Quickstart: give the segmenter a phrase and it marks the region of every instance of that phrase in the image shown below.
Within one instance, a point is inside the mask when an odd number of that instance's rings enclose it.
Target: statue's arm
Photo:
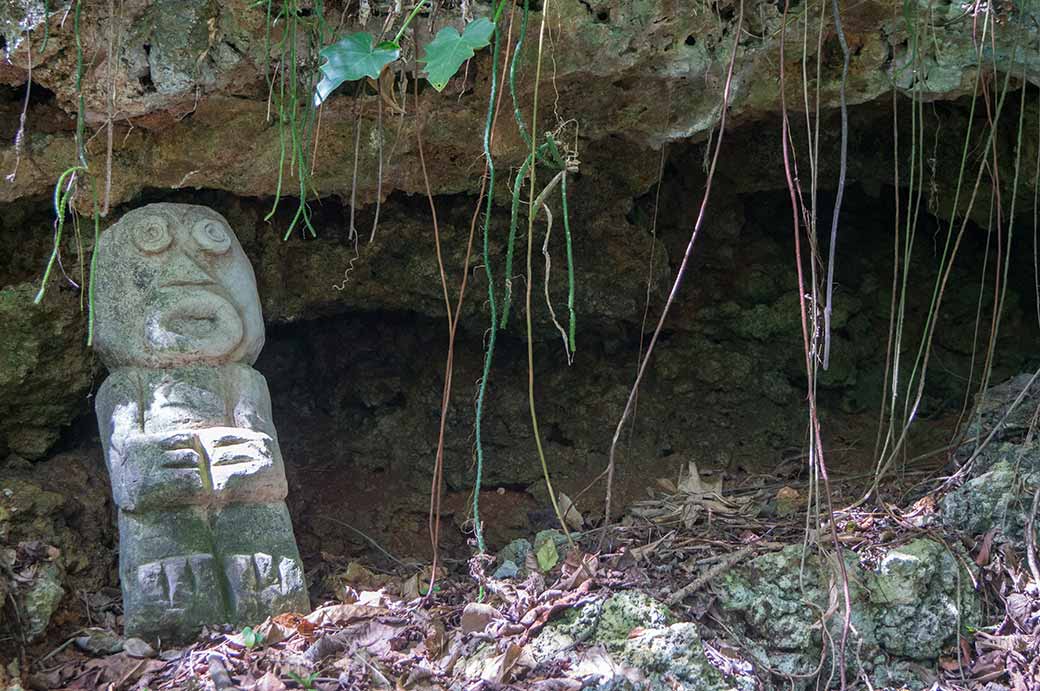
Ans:
[[[118,467],[125,457],[125,448],[128,440],[143,433],[143,412],[139,379],[131,368],[114,370],[103,383],[95,396],[95,407],[104,454],[109,470],[113,472],[113,462]]]
[[[235,427],[236,426],[264,433],[277,441],[277,433],[273,420],[269,390],[266,380],[258,371],[244,364],[236,364],[234,368],[234,383],[235,399],[232,406]]]
[[[145,410],[147,399],[140,373],[127,368],[114,371],[99,389],[95,405],[106,463],[110,474],[113,497],[118,507],[130,511],[151,509],[201,501],[207,488],[200,473],[200,458],[196,436],[191,430],[181,431],[145,432]]]

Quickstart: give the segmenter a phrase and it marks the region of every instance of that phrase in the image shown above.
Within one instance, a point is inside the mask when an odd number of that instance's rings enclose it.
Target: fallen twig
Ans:
[[[751,555],[757,545],[753,543],[725,556],[716,564],[685,586],[681,588],[671,595],[666,602],[669,606],[675,606],[694,593],[722,573]]]
[[[1027,562],[1034,581],[1040,588],[1040,568],[1038,565],[1036,551],[1036,520],[1040,506],[1040,485],[1034,494],[1030,516],[1026,526],[1026,533],[1025,537],[1027,550]]]

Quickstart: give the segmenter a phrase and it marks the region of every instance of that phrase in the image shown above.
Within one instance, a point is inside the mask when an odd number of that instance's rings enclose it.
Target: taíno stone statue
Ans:
[[[97,394],[96,409],[115,502],[119,509],[120,565],[126,634],[145,638],[184,639],[195,635],[204,624],[255,624],[272,614],[310,609],[302,568],[286,504],[287,486],[265,378],[251,367],[264,343],[264,328],[252,267],[225,218],[202,206],[163,203],[132,210],[102,234],[97,250],[95,309],[95,346],[111,373]]]

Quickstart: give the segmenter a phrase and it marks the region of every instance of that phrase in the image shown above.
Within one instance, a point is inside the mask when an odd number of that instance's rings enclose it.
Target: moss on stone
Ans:
[[[88,408],[86,395],[91,379],[92,357],[85,345],[85,319],[80,312],[77,299],[53,286],[41,305],[33,305],[36,287],[28,283],[0,289],[0,380],[0,455],[7,449],[32,460],[42,457],[58,438],[62,427]]]
[[[989,470],[979,474],[942,498],[943,521],[950,527],[974,535],[980,535],[994,527],[998,528],[1001,538],[1024,542],[1024,528],[1033,492],[1040,483],[1040,472],[1032,472],[1027,468],[1020,467],[1016,458],[1021,451],[1019,445],[1005,443],[992,450],[987,455],[1000,457]],[[1031,456],[1040,456],[1034,442]]]
[[[846,660],[850,674],[873,674],[878,665],[888,667],[887,655],[919,660],[934,658],[954,642],[957,631],[978,621],[979,603],[970,586],[971,578],[943,545],[923,538],[888,551],[876,573],[862,569],[854,553],[846,552],[846,564],[852,604],[849,648],[859,652]],[[794,545],[774,553],[764,555],[723,576],[716,588],[721,611],[737,618],[737,624],[760,660],[792,674],[806,674],[817,668],[823,644],[819,623],[822,614],[831,608],[834,585],[839,577],[834,565],[814,551],[803,556],[802,546]],[[840,637],[844,619],[839,612],[829,617],[826,624],[834,641]]]
[[[706,658],[696,626],[692,622],[672,624],[673,618],[669,608],[640,591],[621,591],[603,600],[569,610],[548,625],[529,646],[528,650],[538,662],[562,661],[575,657],[571,664],[580,664],[581,650],[599,647],[617,663],[599,670],[599,682],[615,689],[619,683],[639,689],[671,688],[676,684],[707,691],[728,689],[732,687]],[[605,669],[611,670],[610,678],[602,677]]]
[[[62,576],[60,568],[54,564],[44,564],[35,570],[34,579],[29,587],[20,597],[22,610],[25,621],[25,629],[24,633],[27,640],[34,641],[42,637],[65,592],[61,586]]]
[[[877,624],[877,637],[881,646],[889,653],[914,659],[933,659],[939,656],[957,631],[965,633],[980,621],[980,607],[978,599],[972,589],[972,579],[956,557],[943,545],[928,539],[918,539],[889,551],[882,560],[877,571],[868,582],[869,597]]]

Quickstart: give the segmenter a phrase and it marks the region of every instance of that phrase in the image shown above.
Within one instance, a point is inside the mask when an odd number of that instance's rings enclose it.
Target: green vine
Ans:
[[[268,70],[267,79],[270,97],[275,107],[279,138],[279,158],[275,197],[272,207],[263,220],[271,221],[280,205],[288,161],[288,175],[295,175],[298,183],[298,203],[297,208],[284,234],[286,240],[301,223],[313,238],[317,234],[311,222],[309,205],[307,199],[311,191],[310,175],[313,165],[313,147],[317,118],[317,106],[309,96],[315,85],[313,70],[300,71],[301,56],[307,65],[315,60],[328,32],[323,0],[315,0],[311,15],[303,16],[300,0],[286,0],[275,13],[272,0],[257,0],[252,7],[266,6],[265,43],[265,55],[269,57],[274,49],[279,55],[274,71],[278,81]],[[271,40],[272,29],[280,20],[286,23],[281,40],[274,45]],[[301,46],[301,29],[304,35],[305,44]]]
[[[551,132],[545,133],[546,141],[538,147],[534,146],[519,106],[516,88],[516,73],[526,35],[529,18],[530,0],[525,0],[518,39],[509,71],[509,85],[514,115],[520,134],[530,152],[518,170],[512,188],[511,218],[505,263],[505,286],[500,329],[508,327],[512,290],[512,270],[515,253],[515,243],[518,229],[521,189],[534,161],[542,163],[555,172],[566,172],[570,164],[564,155]],[[568,340],[572,354],[575,349],[574,279],[573,256],[566,190],[566,174],[561,189],[564,223],[567,246],[568,281],[568,308],[570,319]]]
[[[43,4],[44,10],[44,16],[43,29],[44,33],[41,46],[39,50],[41,54],[45,52],[49,41],[49,24],[51,13],[49,0],[44,0]]]
[[[572,353],[575,347],[574,284],[573,255],[566,197],[566,172],[573,172],[574,165],[561,152],[552,132],[545,132],[546,141],[536,148],[532,145],[532,153],[528,154],[518,171],[513,183],[510,231],[508,238],[505,265],[505,287],[500,328],[505,329],[508,325],[512,288],[512,268],[515,252],[515,243],[518,229],[520,198],[524,179],[529,176],[530,168],[536,159],[545,162],[552,171],[562,174],[563,183],[561,188],[565,233],[567,242],[568,284],[568,308],[570,315],[570,323],[568,340]]]
[[[484,552],[482,525],[479,514],[479,500],[485,459],[482,436],[482,425],[487,387],[498,331],[507,328],[512,294],[512,272],[519,221],[520,202],[524,181],[529,178],[531,203],[528,213],[528,241],[530,245],[533,220],[545,198],[556,184],[560,182],[567,253],[569,323],[565,345],[569,346],[568,363],[576,347],[576,322],[574,304],[575,285],[572,238],[567,201],[567,173],[576,171],[576,162],[563,154],[552,132],[545,132],[545,142],[536,146],[531,138],[519,106],[516,88],[516,74],[529,22],[530,2],[525,0],[519,34],[509,69],[509,89],[518,130],[530,151],[518,169],[511,188],[510,222],[504,265],[504,288],[500,320],[497,316],[494,282],[489,251],[490,220],[492,205],[491,191],[487,203],[484,225],[484,266],[487,279],[491,326],[477,398],[475,428],[477,467],[473,506],[478,551]],[[484,145],[489,164],[489,190],[494,190],[494,167],[490,163],[489,135],[493,103],[497,90],[498,37],[497,32],[493,60],[492,85]],[[538,163],[545,163],[556,175],[534,201],[534,171]],[[540,460],[550,495],[558,516],[559,512],[538,433],[532,398],[532,422]],[[526,313],[529,339],[531,315],[529,305]],[[496,20],[505,5],[503,0],[496,13]],[[527,260],[530,265],[530,247]],[[528,284],[531,279],[528,266]]]
[[[490,256],[490,228],[494,197],[495,169],[491,148],[491,134],[495,113],[495,103],[498,92],[498,64],[500,52],[501,34],[497,21],[507,0],[501,0],[496,14],[495,29],[493,39],[490,92],[483,138],[483,150],[487,165],[487,192],[483,226],[482,258],[486,276],[490,314],[490,329],[487,348],[484,358],[482,374],[479,384],[475,412],[475,425],[476,471],[473,498],[474,532],[479,554],[483,554],[486,550],[480,516],[479,499],[483,478],[484,454],[482,432],[482,420],[497,334],[497,316],[494,280]]]
[[[532,313],[532,256],[534,223],[541,202],[535,197],[537,168],[540,152],[547,151],[557,157],[552,162],[559,166],[561,177],[566,174],[567,167],[559,158],[559,151],[550,132],[546,134],[546,144],[536,145],[534,137],[537,130],[537,121],[544,38],[548,8],[548,0],[546,0],[541,17],[532,104],[532,135],[529,157],[529,172],[530,178],[527,229],[525,296],[525,316],[528,374],[528,402],[533,436],[548,495],[561,529],[572,551],[577,550],[559,504],[551,480],[548,462],[542,443],[535,399],[535,379]],[[529,7],[529,0],[525,0],[525,14]],[[546,190],[556,183],[550,182]]]
[[[46,265],[40,287],[34,299],[34,304],[38,304],[43,300],[52,271],[59,258],[67,210],[76,213],[73,204],[78,188],[80,175],[88,177],[92,200],[92,215],[94,227],[94,243],[87,281],[87,346],[93,345],[95,274],[98,241],[100,233],[100,214],[96,187],[87,162],[84,133],[85,125],[85,107],[82,86],[84,70],[84,60],[81,30],[82,0],[76,0],[74,9],[73,26],[76,50],[75,88],[78,106],[76,121],[75,142],[76,153],[79,163],[68,168],[59,176],[54,188],[55,231],[51,254]],[[44,47],[48,40],[45,28]],[[49,17],[49,5],[45,7]]]
[[[491,328],[476,403],[475,437],[477,462],[473,506],[475,533],[478,550],[483,553],[485,549],[479,503],[485,461],[482,423],[498,328],[505,328],[505,320],[499,325],[490,247],[491,218],[494,201],[495,169],[490,149],[495,103],[499,88],[497,71],[501,47],[500,21],[507,0],[499,0],[492,20],[481,18],[467,24],[461,33],[453,27],[443,27],[425,48],[422,59],[426,79],[435,90],[441,91],[466,61],[493,41],[491,87],[483,143],[488,169],[488,188],[483,224],[483,257],[491,314]],[[402,56],[400,42],[408,27],[429,0],[420,0],[406,17],[392,41],[379,42],[365,31],[349,34],[320,52],[326,61],[320,67],[323,77],[314,87],[314,103],[321,105],[341,84],[366,79],[378,80],[383,71]],[[550,135],[547,142],[537,149],[537,157],[528,157],[513,185],[512,214],[506,263],[507,291],[503,309],[508,312],[509,273],[511,269],[519,211],[519,197],[525,175],[534,160],[547,160],[545,156],[556,155],[552,160],[561,171],[566,167],[555,143]],[[573,260],[571,251],[569,222],[565,219],[571,287],[568,305],[573,332]],[[515,100],[515,57],[510,68],[510,88]],[[522,35],[526,30],[529,2],[525,6]],[[518,112],[516,113],[526,141],[530,141]],[[515,48],[518,55],[523,43],[522,37]]]

